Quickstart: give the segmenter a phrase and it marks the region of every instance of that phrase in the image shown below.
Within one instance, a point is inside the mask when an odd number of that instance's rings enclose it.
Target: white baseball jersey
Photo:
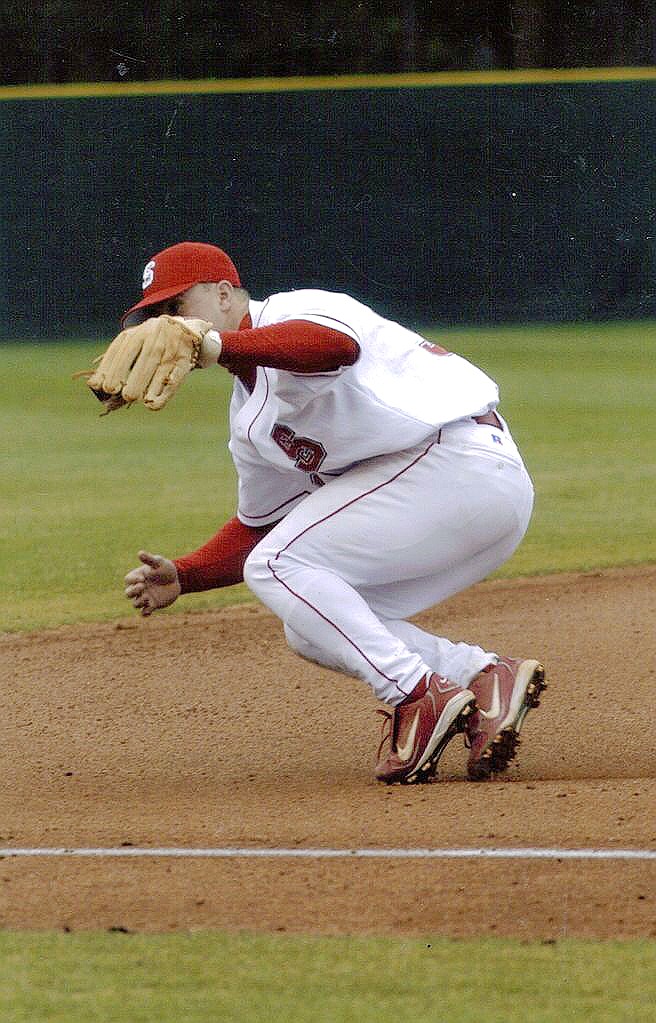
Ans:
[[[274,295],[262,302],[250,301],[249,310],[254,328],[294,320],[310,320],[353,337],[361,351],[355,363],[332,372],[296,373],[259,366],[252,394],[235,378],[230,414],[230,449],[239,479],[238,516],[248,526],[263,526],[279,520],[309,493],[366,459],[408,449],[436,435],[443,425],[495,409],[499,398],[497,384],[479,369],[457,354],[442,353],[418,334],[384,318],[347,295],[315,290],[302,290]]]

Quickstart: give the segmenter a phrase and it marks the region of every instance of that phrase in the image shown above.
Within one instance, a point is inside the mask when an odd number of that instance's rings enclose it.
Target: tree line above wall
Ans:
[[[528,67],[635,66],[656,64],[656,6],[649,0],[564,0],[556,5],[547,0],[453,0],[448,4],[423,0],[401,3],[343,0],[327,4],[317,0],[256,0],[242,7],[197,0],[162,0],[158,5],[137,5],[128,0],[97,7],[84,0],[48,0],[38,5],[26,5],[23,0],[4,0],[0,25],[6,48],[0,80],[6,85],[30,83],[248,77],[381,72],[498,69]]]

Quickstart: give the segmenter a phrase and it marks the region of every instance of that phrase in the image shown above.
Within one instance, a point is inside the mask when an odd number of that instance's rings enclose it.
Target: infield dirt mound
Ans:
[[[0,847],[92,846],[449,847],[518,846],[656,848],[656,753],[652,726],[656,656],[656,565],[627,569],[483,583],[415,619],[436,632],[512,655],[536,656],[545,662],[549,687],[538,710],[528,716],[519,757],[504,779],[478,785],[465,781],[465,748],[456,739],[441,762],[440,781],[425,787],[381,787],[371,776],[381,725],[367,686],[300,660],[286,647],[279,622],[258,605],[57,629],[35,634],[0,636],[4,683],[0,698],[3,783],[0,798]],[[460,861],[367,861],[31,860],[7,858],[0,865],[0,926],[15,928],[99,928],[119,926],[145,930],[204,927],[305,932],[538,936],[656,936],[656,862]]]

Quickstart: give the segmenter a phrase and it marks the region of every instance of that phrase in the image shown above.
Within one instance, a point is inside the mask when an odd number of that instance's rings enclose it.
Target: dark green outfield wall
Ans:
[[[345,290],[412,324],[656,316],[653,245],[656,167],[656,81],[644,81],[208,94],[1,100],[2,168],[0,280],[4,335],[55,336],[113,330],[118,314],[139,297],[142,266],[156,250],[182,239],[212,241],[229,249],[254,297],[293,287],[314,286]]]

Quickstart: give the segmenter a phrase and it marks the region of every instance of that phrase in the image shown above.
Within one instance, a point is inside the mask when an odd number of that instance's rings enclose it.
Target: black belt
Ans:
[[[501,421],[494,411],[491,411],[481,416],[473,416],[474,421],[482,425],[492,426],[502,430],[503,428]]]
[[[486,425],[494,427],[503,430],[504,428],[498,416],[493,410],[481,416],[475,416],[471,417],[477,424]],[[441,443],[442,430],[440,428],[437,439],[437,444]]]

